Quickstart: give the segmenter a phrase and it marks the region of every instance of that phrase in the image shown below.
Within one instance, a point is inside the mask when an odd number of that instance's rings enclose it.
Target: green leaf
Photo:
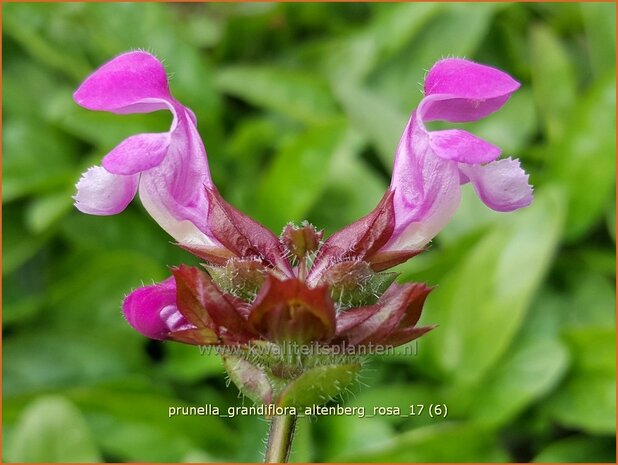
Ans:
[[[161,375],[165,378],[183,383],[189,384],[196,383],[205,377],[212,378],[223,376],[225,372],[221,357],[214,353],[210,354],[201,354],[199,347],[183,344],[171,343],[166,345],[166,355],[163,363],[159,365]]]
[[[50,315],[66,328],[102,327],[104,329],[114,328],[130,335],[132,331],[120,313],[122,299],[133,289],[144,284],[162,280],[167,276],[164,266],[146,255],[127,250],[118,249],[106,251],[102,250],[97,253],[74,254],[55,267],[56,277],[51,283],[47,297],[47,304],[61,310]],[[84,309],[90,309],[87,313]]]
[[[615,374],[616,368],[616,339],[615,328],[606,326],[604,327],[589,327],[569,329],[565,331],[564,335],[566,340],[570,345],[575,363],[575,369],[583,371],[597,371],[610,374]]]
[[[193,403],[162,393],[158,382],[152,379],[145,379],[140,383],[135,383],[135,387],[126,382],[116,386],[84,387],[72,390],[68,394],[71,400],[84,411],[88,411],[92,420],[92,428],[103,450],[111,455],[125,457],[130,461],[156,461],[171,462],[178,461],[188,451],[197,447],[202,447],[219,457],[229,457],[235,449],[236,441],[229,424],[217,415],[192,415],[170,414],[170,408],[196,406],[197,402]],[[210,396],[200,399],[198,406],[202,406],[206,403],[216,406],[222,405]]]
[[[397,382],[373,386],[357,394],[354,398],[347,402],[347,405],[352,407],[356,406],[365,408],[365,419],[373,415],[374,409],[384,407],[396,407],[400,409],[402,416],[387,416],[379,417],[380,421],[402,427],[408,430],[442,421],[442,419],[433,419],[426,411],[414,416],[409,416],[411,405],[445,404],[445,396],[434,386],[422,382],[406,383]]]
[[[102,217],[100,216],[86,215],[76,211],[66,217],[60,225],[60,237],[72,244],[75,250],[82,250],[93,257],[99,252],[122,251],[137,252],[141,255],[157,262],[162,266],[182,260],[189,262],[193,257],[169,243],[171,239],[143,210],[141,212],[129,208],[119,215]]]
[[[422,28],[444,8],[440,3],[413,3],[391,4],[381,10],[369,26],[361,29],[346,40],[336,39],[328,42],[322,51],[321,58],[325,61],[322,65],[333,84],[353,85],[360,81],[383,61],[394,56],[421,32]]]
[[[605,438],[581,436],[574,436],[556,441],[550,444],[534,457],[533,462],[540,463],[615,463],[615,441],[610,438]]]
[[[16,270],[36,254],[51,236],[49,231],[42,234],[31,234],[25,226],[23,216],[23,211],[17,206],[5,206],[3,210],[3,229],[2,242],[3,246],[2,263],[2,271],[3,275],[10,274]]]
[[[360,363],[347,363],[349,364],[331,365],[323,365],[307,370],[301,375],[286,386],[281,393],[277,402],[281,406],[293,406],[301,408],[313,405],[321,405],[344,393],[348,386],[355,382],[358,378],[358,374],[361,367]]]
[[[544,395],[558,384],[568,365],[568,350],[556,339],[549,338],[545,340],[540,340],[522,343],[511,348],[507,356],[498,363],[495,369],[491,371],[476,390],[473,403],[470,408],[471,416],[481,424],[493,427],[502,426],[510,421],[527,406]]]
[[[292,449],[290,452],[289,462],[294,463],[305,462],[311,462],[312,460],[314,449],[314,443],[312,434],[311,421],[308,417],[303,418],[297,418]]]
[[[273,387],[268,377],[264,371],[257,366],[242,358],[229,355],[223,357],[224,365],[229,377],[238,388],[242,394],[246,396],[254,402],[267,404],[271,403],[273,394]]]
[[[424,322],[437,323],[440,327],[425,338],[424,343],[427,347],[421,354],[428,354],[442,370],[457,381],[472,384],[479,381],[482,376],[507,350],[525,315],[531,299],[541,283],[557,244],[562,225],[562,201],[555,191],[538,192],[532,205],[524,210],[513,214],[491,229],[460,263],[441,280],[440,287],[433,292],[426,303],[423,314]]]
[[[64,191],[59,192],[42,196],[32,201],[29,205],[26,211],[25,220],[28,229],[34,233],[41,233],[63,218],[72,208],[73,202],[71,193]]]
[[[2,202],[6,203],[28,195],[36,194],[70,186],[76,181],[77,174],[73,166],[76,149],[75,142],[58,131],[38,121],[24,118],[6,121],[3,132],[3,159]]]
[[[46,332],[39,329],[13,337],[5,342],[4,349],[6,360],[3,368],[6,376],[4,387],[4,396],[13,396],[41,392],[52,389],[72,387],[78,384],[99,381],[131,372],[138,368],[144,361],[144,354],[139,350],[144,341],[136,334],[131,334],[128,327],[125,334],[119,334],[108,329],[100,329],[96,334],[82,335],[56,325],[47,325],[50,329]]]
[[[371,79],[371,83],[378,94],[385,98],[405,114],[409,114],[422,97],[421,91],[425,73],[437,61],[447,56],[474,57],[477,49],[485,37],[490,26],[492,17],[499,10],[505,8],[507,4],[493,3],[449,3],[441,7],[442,11],[423,26],[413,39],[408,42],[402,52],[394,55],[377,69]]]
[[[385,169],[391,171],[395,152],[409,115],[401,112],[386,100],[368,90],[341,81],[335,88],[336,95],[358,131],[366,136],[375,146]]]
[[[608,278],[580,265],[578,262],[568,264],[569,274],[568,284],[571,292],[567,293],[562,304],[562,322],[564,327],[568,329],[578,328],[585,329],[592,327],[610,329],[614,328],[616,323],[616,293],[612,278]]]
[[[359,448],[359,450],[340,456],[336,457],[336,461],[347,462],[375,462],[379,463],[400,462],[412,463],[417,462],[482,462],[489,461],[494,462],[509,461],[508,456],[501,447],[498,440],[489,432],[467,424],[444,423],[416,429],[399,435],[389,440]]]
[[[581,429],[592,434],[614,434],[616,429],[616,419],[615,415],[616,407],[616,337],[614,328],[599,328],[590,327],[584,328],[569,329],[566,333],[566,338],[571,347],[574,364],[574,368],[564,387],[553,396],[547,403],[547,408],[551,415],[560,423],[568,427]]]
[[[592,67],[593,71],[597,76],[614,69],[616,65],[616,5],[612,3],[588,2],[578,4],[582,10],[582,14],[586,31],[586,39]]]
[[[549,149],[546,158],[549,165],[551,178],[563,184],[569,196],[568,213],[566,224],[566,240],[572,242],[583,236],[599,221],[610,198],[614,196],[613,189],[615,182],[615,138],[610,136],[615,132],[615,75],[611,74],[598,81],[579,101],[573,110],[563,139]]]
[[[356,152],[358,145],[358,139],[340,120],[314,127],[294,138],[276,155],[260,182],[252,210],[258,218],[274,231],[279,231],[290,221],[298,223],[303,220],[324,189],[330,171],[331,163],[346,152]]]
[[[14,124],[17,120],[24,125],[30,122],[37,122],[45,116],[48,103],[47,98],[55,93],[62,82],[57,75],[52,74],[43,64],[33,60],[27,55],[15,53],[3,65],[3,113],[7,116],[3,124]],[[23,139],[22,142],[34,142]]]
[[[333,416],[319,418],[319,422],[327,433],[320,444],[319,455],[316,461],[330,463],[347,461],[348,456],[358,454],[359,450],[365,450],[373,444],[380,444],[391,439],[396,435],[393,427],[379,418],[347,416]],[[364,457],[359,460],[365,462]]]
[[[558,38],[550,28],[538,25],[533,28],[530,38],[530,48],[533,60],[532,75],[533,90],[538,110],[543,122],[547,136],[550,141],[560,140],[566,133],[567,116],[571,114],[576,98],[576,82],[575,73],[571,62]]]
[[[234,66],[219,70],[216,75],[216,86],[222,92],[235,96],[255,105],[279,112],[305,124],[316,124],[335,115],[337,111],[331,97],[327,84],[314,75],[297,71],[267,67]]]
[[[606,218],[607,228],[610,235],[615,244],[616,241],[616,199],[613,199],[612,203],[607,206],[606,211]]]
[[[566,345],[560,340],[559,331],[564,311],[561,301],[555,295],[544,291],[533,303],[524,323],[512,345],[499,362],[492,368],[478,385],[471,388],[470,403],[466,407],[468,416],[476,422],[487,427],[496,428],[509,424],[520,414],[559,385],[569,366],[570,356]],[[453,399],[446,402],[453,404],[463,395],[456,387],[451,392]]]
[[[93,439],[92,434],[78,409],[63,397],[55,396],[44,396],[29,405],[22,414],[13,434],[11,442],[8,447],[10,461],[17,462],[34,462],[38,463],[47,462],[100,462],[102,459]]]
[[[566,427],[580,429],[590,434],[615,434],[616,428],[616,379],[615,374],[600,372],[589,372],[571,377],[555,396],[548,400],[546,405],[549,412],[555,420]]]
[[[79,41],[69,40],[70,34],[66,34],[69,30],[74,33],[76,24],[72,21],[67,21],[67,14],[71,10],[52,4],[44,4],[40,5],[11,5],[6,9],[3,20],[4,31],[13,39],[18,42],[38,61],[50,67],[75,79],[80,79],[88,74],[89,67],[84,57],[84,50],[79,45]],[[54,27],[41,27],[47,21],[51,21]]]
[[[362,162],[356,150],[341,151],[331,162],[331,168],[327,175],[326,186],[319,199],[317,199],[308,215],[308,220],[313,224],[325,229],[327,235],[349,224],[367,214],[378,204],[386,189],[386,181]]]

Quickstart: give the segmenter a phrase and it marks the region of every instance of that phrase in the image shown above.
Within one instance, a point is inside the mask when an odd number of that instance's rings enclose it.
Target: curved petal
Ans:
[[[439,61],[429,71],[425,79],[425,94],[428,102],[423,111],[423,117],[424,121],[441,120],[456,122],[475,121],[496,111],[506,103],[512,93],[520,87],[519,83],[507,74],[495,68],[463,59],[452,58]]]
[[[128,137],[105,156],[102,161],[103,167],[111,173],[127,175],[134,174],[144,171],[159,165],[167,153],[171,138],[169,133],[147,133]]]
[[[166,231],[187,248],[203,248],[222,247],[211,234],[208,225],[208,200],[203,187],[213,187],[204,147],[196,127],[196,119],[192,111],[173,99],[169,90],[165,70],[159,60],[145,52],[130,52],[116,57],[89,76],[75,93],[76,102],[89,109],[110,111],[117,113],[143,112],[166,109],[172,112],[174,118],[169,132],[162,134],[142,134],[129,137],[109,153],[103,160],[103,165],[108,173],[127,175],[140,173],[139,192],[145,208]],[[99,182],[90,202],[100,202],[119,196],[119,192],[107,190]],[[112,214],[121,211],[126,204],[119,208],[100,209],[82,208],[85,213]]]
[[[95,166],[88,169],[82,176],[76,185],[77,191],[74,197],[76,208],[85,213],[95,215],[111,215],[116,214],[124,210],[134,197],[136,193],[138,185],[139,175],[134,175],[128,176],[112,174],[100,166]]]
[[[484,165],[470,165],[460,164],[459,168],[470,181],[478,195],[485,204],[494,210],[502,212],[509,212],[529,205],[532,201],[532,188],[527,181],[529,177],[521,167],[519,160],[514,160],[510,158],[506,158]]]
[[[487,163],[494,160],[500,156],[501,152],[500,148],[464,130],[456,129],[451,130],[433,131],[429,133],[430,145],[437,156],[447,160],[451,160],[470,164]]]
[[[166,154],[160,164],[142,173],[139,192],[141,201],[148,212],[162,228],[183,245],[198,247],[220,246],[219,242],[213,238],[208,223],[209,202],[204,188],[213,186],[208,166],[205,149],[189,112],[177,103],[175,109],[178,121],[176,127],[171,133],[171,141]]]
[[[125,53],[111,60],[99,68],[86,79],[74,94],[74,99],[80,106],[92,110],[102,110],[120,114],[149,112],[167,108],[167,103],[173,100],[170,93],[165,70],[161,62],[151,54],[141,51]]]
[[[430,241],[445,225],[456,211],[460,198],[459,175],[456,163],[438,157],[431,146],[429,135],[418,120],[418,113],[415,112],[405,130],[397,150],[390,189],[395,192],[394,199],[396,226],[391,240],[382,250],[420,249]]]
[[[159,225],[163,229],[178,242],[184,246],[196,248],[216,246],[220,244],[215,241],[199,227],[207,229],[206,220],[208,209],[205,197],[194,202],[198,207],[193,210],[184,206],[176,201],[165,182],[155,173],[149,171],[142,174],[139,193],[141,202],[150,215]],[[196,193],[202,191],[196,187]],[[197,212],[202,212],[201,218]]]
[[[180,313],[176,305],[176,287],[174,278],[170,277],[164,281],[153,285],[140,288],[134,291],[125,298],[122,306],[124,315],[130,325],[139,332],[150,338],[160,340],[165,339],[170,332],[188,329],[192,327]]]

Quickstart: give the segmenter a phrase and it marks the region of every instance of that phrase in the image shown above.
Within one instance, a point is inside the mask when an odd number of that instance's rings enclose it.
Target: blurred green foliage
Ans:
[[[197,261],[176,247],[135,202],[125,213],[111,217],[84,216],[73,209],[71,196],[80,173],[128,135],[166,129],[170,119],[165,113],[124,116],[89,112],[72,103],[71,93],[89,72],[118,53],[139,48],[155,52],[169,67],[174,95],[196,112],[215,181],[229,201],[278,232],[287,221],[307,219],[330,233],[371,210],[387,187],[394,151],[409,114],[420,99],[423,74],[439,57],[464,56],[505,69],[524,84],[502,111],[468,127],[521,159],[536,189],[533,206],[508,216],[487,210],[467,187],[460,211],[427,252],[400,267],[402,280],[418,280],[440,285],[427,302],[423,320],[441,326],[418,342],[418,356],[394,355],[373,360],[355,396],[344,399],[348,405],[367,406],[445,403],[449,417],[327,417],[301,421],[292,458],[298,461],[590,461],[614,462],[615,440],[615,3],[536,3],[291,4],[11,3],[3,5],[3,438],[5,461],[259,461],[267,424],[262,418],[168,417],[168,406],[213,404],[222,407],[242,404],[234,387],[226,388],[221,363],[192,347],[148,341],[128,327],[120,313],[121,298],[134,287],[166,277],[166,266]]]

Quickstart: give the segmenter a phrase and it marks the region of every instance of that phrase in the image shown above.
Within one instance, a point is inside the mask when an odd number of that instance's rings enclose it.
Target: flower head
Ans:
[[[417,326],[430,287],[420,283],[395,284],[397,274],[384,271],[415,256],[453,216],[460,199],[460,184],[471,182],[483,202],[496,211],[511,211],[529,204],[533,198],[527,176],[517,161],[509,158],[498,160],[501,149],[461,129],[430,131],[425,124],[436,119],[451,122],[473,121],[497,111],[520,85],[502,71],[461,59],[440,60],[429,72],[425,84],[425,96],[412,115],[397,149],[391,185],[374,211],[322,242],[322,232],[307,223],[286,226],[280,238],[226,202],[212,182],[194,114],[172,97],[162,63],[146,52],[130,52],[113,59],[93,73],[75,93],[75,100],[85,108],[122,114],[167,109],[174,115],[170,131],[159,134],[141,134],[129,137],[104,157],[102,164],[87,171],[77,184],[76,207],[87,213],[101,215],[118,214],[138,192],[147,211],[184,248],[205,260],[204,270],[183,265],[172,268],[173,276],[162,282],[135,290],[123,301],[123,312],[130,325],[149,338],[199,345],[232,346],[247,349],[242,357],[225,357],[230,378],[252,398],[268,402],[277,394],[283,403],[295,398],[293,387],[313,383],[314,377],[329,381],[314,392],[317,403],[341,389],[340,382],[350,383],[360,367],[357,357],[336,359],[289,354],[282,358],[255,354],[246,348],[254,344],[277,348],[290,342],[300,344],[316,343],[330,351],[343,345],[359,347],[369,344],[400,346],[426,333],[434,326]]]

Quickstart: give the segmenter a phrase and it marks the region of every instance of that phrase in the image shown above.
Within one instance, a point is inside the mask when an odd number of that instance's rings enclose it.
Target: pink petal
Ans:
[[[86,79],[74,94],[74,99],[79,105],[91,110],[102,110],[121,114],[149,112],[166,108],[172,99],[169,91],[166,72],[161,62],[152,55],[142,51],[124,53],[99,68]]]
[[[209,247],[220,244],[210,235],[208,220],[209,203],[204,189],[213,185],[209,172],[205,149],[197,131],[184,107],[178,106],[178,124],[171,134],[171,141],[165,157],[158,165],[141,174],[139,194],[142,202],[147,211],[164,230],[182,244],[197,247]]]
[[[171,236],[182,245],[188,247],[207,248],[220,245],[207,234],[209,230],[207,220],[208,202],[199,183],[195,187],[195,197],[189,206],[182,204],[174,197],[173,186],[168,185],[160,167],[156,167],[151,170],[142,173],[139,192],[141,202],[152,218]]]
[[[113,174],[99,166],[94,166],[87,170],[82,176],[77,184],[77,192],[74,197],[76,208],[85,213],[96,215],[111,215],[116,214],[124,210],[134,197],[137,190],[139,177],[138,175],[125,176]]]
[[[425,79],[425,95],[428,102],[423,111],[423,117],[424,121],[437,120],[444,120],[454,122],[475,121],[496,111],[509,99],[511,94],[519,88],[520,84],[507,74],[497,69],[462,59],[446,59],[438,62],[432,67]]]
[[[527,181],[529,177],[521,167],[519,160],[514,160],[510,158],[506,158],[484,165],[471,165],[459,164],[460,169],[470,181],[478,195],[485,204],[494,210],[504,212],[512,211],[529,205],[532,201],[532,188]]]
[[[167,153],[171,138],[169,133],[158,133],[150,134],[146,133],[129,137],[122,142],[117,146],[103,158],[102,163],[103,167],[111,173],[128,175],[138,173],[149,169],[160,164]]]
[[[124,314],[129,324],[136,330],[149,338],[163,340],[172,331],[187,329],[191,327],[186,320],[180,313],[176,305],[176,287],[174,278],[170,277],[164,281],[153,285],[140,288],[134,291],[125,298],[122,306]]]
[[[480,163],[486,163],[494,160],[500,156],[501,150],[500,148],[464,130],[456,129],[451,130],[433,131],[429,133],[431,147],[437,156],[447,160],[453,160],[459,162],[471,164]]]
[[[382,250],[387,251],[409,249],[419,249],[426,245],[448,222],[458,207],[460,198],[459,175],[456,163],[437,156],[431,146],[429,136],[418,120],[417,113],[414,113],[404,132],[397,150],[390,189],[395,191],[394,201],[396,224],[392,238]]]

